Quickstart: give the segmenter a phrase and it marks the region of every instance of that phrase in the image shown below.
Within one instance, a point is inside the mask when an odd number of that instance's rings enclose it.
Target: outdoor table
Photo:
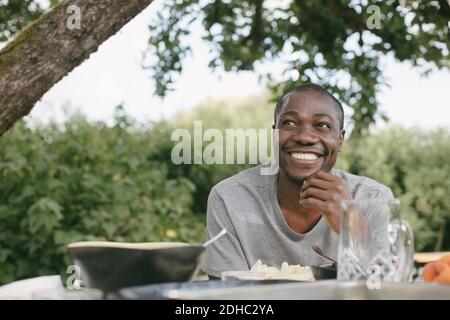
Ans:
[[[450,286],[425,283],[381,283],[379,287],[371,287],[364,281],[350,281],[324,280],[321,281],[302,283],[297,282],[274,284],[224,288],[211,288],[196,290],[188,289],[178,289],[166,291],[165,296],[171,299],[186,300],[450,300]]]
[[[420,264],[424,264],[439,260],[442,257],[446,255],[450,255],[450,251],[446,252],[423,252],[415,253],[414,255],[414,259],[416,263]]]

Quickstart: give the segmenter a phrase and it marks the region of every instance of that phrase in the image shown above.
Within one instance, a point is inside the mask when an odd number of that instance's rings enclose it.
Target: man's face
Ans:
[[[279,113],[276,120],[275,128],[279,129],[279,156],[280,168],[289,179],[298,183],[302,183],[305,178],[320,170],[328,172],[331,170],[335,163],[343,142],[345,131],[340,129],[338,111],[331,98],[323,94],[313,91],[294,93]]]

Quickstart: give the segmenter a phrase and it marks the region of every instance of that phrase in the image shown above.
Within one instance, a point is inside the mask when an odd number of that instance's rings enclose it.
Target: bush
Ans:
[[[63,274],[72,261],[66,252],[66,245],[71,242],[85,240],[103,240],[141,242],[152,241],[176,241],[199,242],[203,241],[204,217],[193,213],[192,208],[195,185],[183,176],[169,178],[168,166],[166,162],[150,161],[152,130],[139,130],[131,123],[121,120],[113,128],[101,123],[88,123],[83,117],[74,117],[60,127],[52,125],[31,130],[21,123],[0,139],[0,198],[0,284],[33,276],[58,273]]]

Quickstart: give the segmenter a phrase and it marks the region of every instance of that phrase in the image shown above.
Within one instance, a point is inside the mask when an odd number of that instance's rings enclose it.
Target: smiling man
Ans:
[[[281,98],[275,109],[274,128],[279,130],[279,169],[276,175],[261,175],[261,165],[246,170],[220,182],[212,189],[208,199],[207,220],[207,237],[210,238],[219,233],[222,228],[227,228],[228,234],[208,247],[202,268],[211,278],[220,277],[223,271],[240,270],[248,270],[260,258],[264,264],[278,266],[285,261],[290,264],[319,265],[329,262],[312,250],[313,245],[319,246],[325,254],[335,259],[337,255],[340,218],[340,200],[361,200],[368,199],[393,200],[393,195],[389,188],[369,178],[355,175],[333,168],[344,141],[345,132],[343,128],[344,113],[341,103],[322,87],[311,84],[298,87]]]

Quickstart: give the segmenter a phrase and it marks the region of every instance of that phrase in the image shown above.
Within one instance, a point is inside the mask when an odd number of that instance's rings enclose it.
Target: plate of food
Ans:
[[[310,266],[290,265],[286,262],[282,263],[280,268],[263,264],[261,260],[258,260],[249,271],[230,271],[222,272],[221,276],[222,280],[269,280],[292,281],[315,281],[313,271]]]

